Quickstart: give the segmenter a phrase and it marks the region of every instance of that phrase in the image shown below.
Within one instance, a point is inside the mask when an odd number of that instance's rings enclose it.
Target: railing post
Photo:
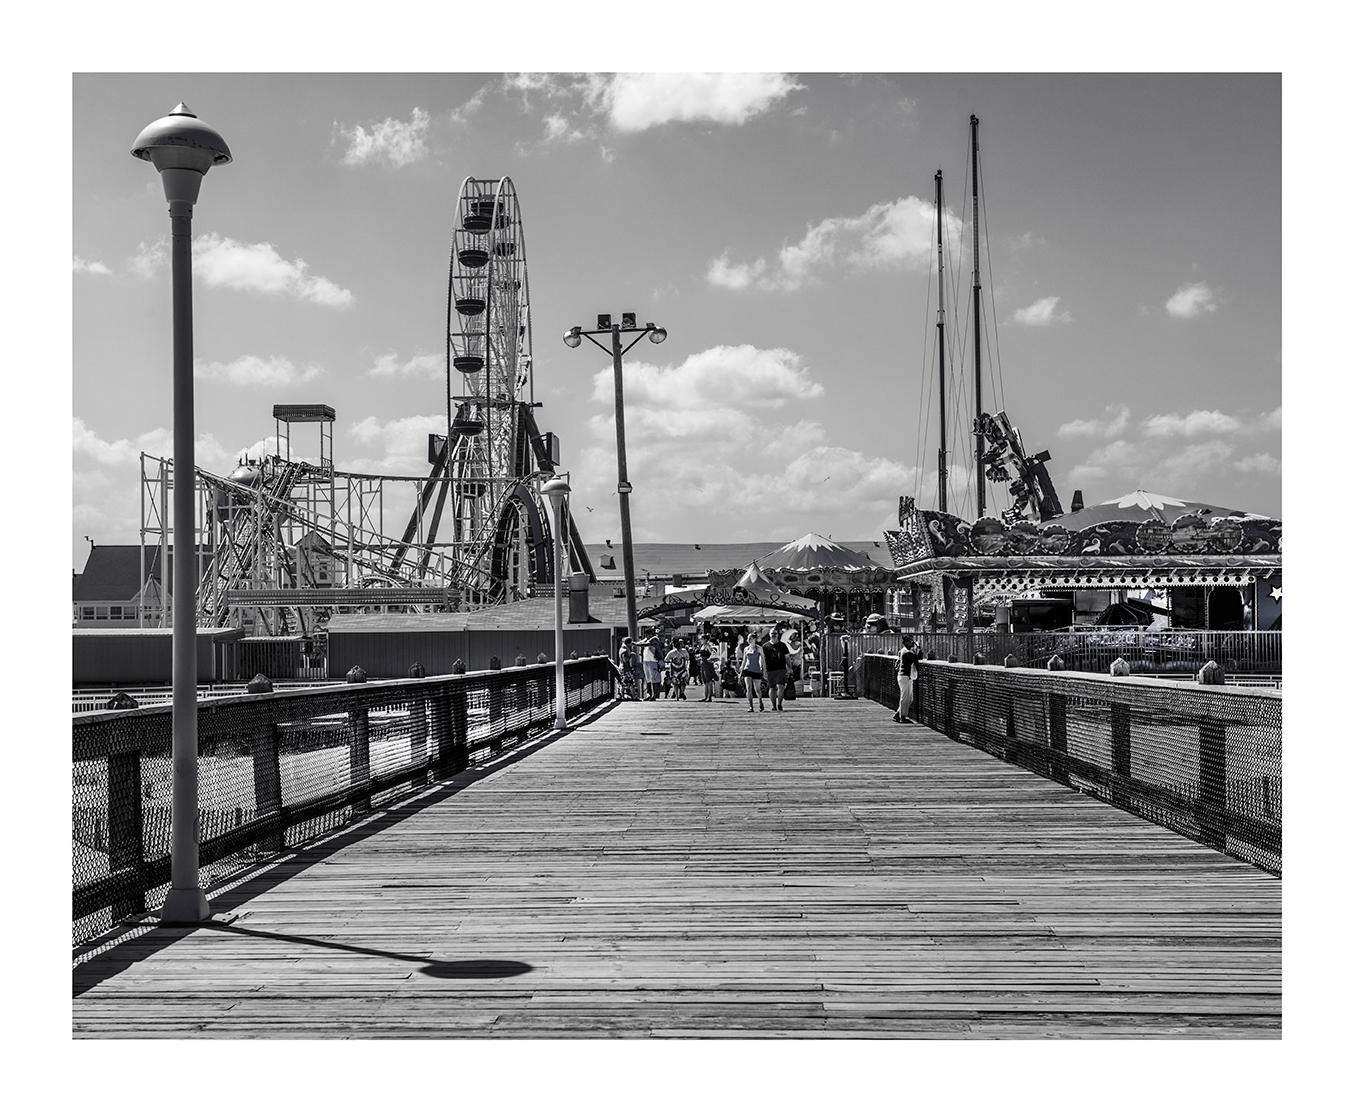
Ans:
[[[1131,712],[1128,703],[1110,703],[1111,745],[1111,770],[1115,776],[1127,778],[1131,777]],[[1123,788],[1116,785],[1111,789],[1111,800],[1117,803],[1124,802],[1128,794]]]
[[[256,817],[267,815],[278,815],[282,806],[278,728],[277,723],[265,723],[258,728],[251,741],[255,808]],[[258,845],[266,852],[275,853],[283,851],[285,843],[285,832],[279,815],[277,832],[259,839]]]
[[[1201,839],[1207,844],[1220,849],[1226,849],[1227,778],[1226,773],[1226,726],[1223,722],[1205,718],[1199,724],[1198,776],[1199,784],[1197,817]],[[1222,670],[1211,658],[1198,673],[1197,682],[1202,685],[1223,685],[1225,678]]]
[[[1060,783],[1070,786],[1070,776],[1065,760],[1067,753],[1067,699],[1065,695],[1051,691],[1048,696],[1048,731],[1050,751],[1049,774],[1051,778]]]
[[[367,814],[371,808],[370,774],[369,721],[367,707],[361,706],[348,712],[350,733],[349,746],[349,781],[351,786],[365,786],[366,790],[354,801],[354,813]],[[347,682],[351,684],[366,683],[366,675],[364,670],[356,666],[347,673]]]
[[[410,762],[415,766],[426,763],[428,756],[427,698],[419,695],[411,700],[409,712],[410,754]],[[409,668],[410,678],[423,678],[426,674],[424,668],[419,662]],[[432,781],[430,772],[421,779],[424,785]]]
[[[468,694],[466,688],[466,680],[453,681],[446,695],[446,719],[439,758],[446,774],[454,774],[467,768],[469,763],[468,714]]]
[[[145,866],[142,809],[141,748],[139,744],[130,752],[112,753],[108,759],[107,804],[109,870],[112,875],[129,868],[135,878],[134,888],[112,902],[111,911],[114,921],[145,911]]]

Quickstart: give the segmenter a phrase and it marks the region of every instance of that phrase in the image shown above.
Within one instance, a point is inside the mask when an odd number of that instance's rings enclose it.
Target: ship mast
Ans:
[[[972,282],[974,335],[975,474],[976,507],[975,520],[985,515],[985,489],[983,457],[985,444],[981,426],[982,409],[981,342],[982,335],[981,316],[981,288],[979,255],[978,116],[970,114],[973,191],[973,278]]]
[[[945,299],[943,220],[943,172],[938,169],[935,174],[937,246],[938,264],[938,308],[937,321],[939,364],[939,403],[940,443],[938,455],[938,490],[937,509],[942,512],[947,512],[948,471],[946,393]]]

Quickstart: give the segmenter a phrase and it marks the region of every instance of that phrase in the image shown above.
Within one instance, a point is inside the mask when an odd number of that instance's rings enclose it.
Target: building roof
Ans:
[[[114,600],[121,601],[134,599],[142,588],[140,546],[110,544],[91,547],[83,570],[75,579],[73,586],[73,601],[81,602]],[[146,578],[159,580],[160,547],[147,545],[145,549]],[[166,580],[172,591],[172,547],[170,566]]]
[[[507,603],[475,611],[423,614],[380,614],[334,615],[328,622],[329,632],[377,632],[494,630],[513,631],[554,630],[554,595],[540,597]],[[583,628],[600,625],[622,627],[627,625],[626,599],[613,595],[614,585],[597,583],[589,586],[589,623],[568,623],[567,598],[565,609],[565,628]],[[641,609],[652,600],[637,598],[637,608]]]
[[[635,542],[633,547],[636,580],[645,580],[645,568],[652,578],[670,578],[674,575],[681,575],[689,579],[701,579],[710,571],[726,571],[745,568],[754,561],[761,561],[785,545],[783,540],[753,542],[723,543],[665,543]],[[621,540],[613,536],[610,545],[588,543],[584,547],[599,579],[611,581],[624,580],[624,565]],[[867,554],[873,554],[876,561],[888,566],[889,553],[882,540],[874,538],[862,541],[840,542]],[[614,558],[615,568],[603,568],[604,557]]]

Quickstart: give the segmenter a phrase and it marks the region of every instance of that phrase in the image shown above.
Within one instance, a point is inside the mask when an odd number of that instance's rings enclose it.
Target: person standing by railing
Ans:
[[[920,657],[914,640],[910,635],[903,638],[903,645],[897,655],[896,672],[897,685],[899,690],[899,701],[898,708],[893,717],[894,722],[908,723],[912,721],[909,716],[913,699],[913,681]]]

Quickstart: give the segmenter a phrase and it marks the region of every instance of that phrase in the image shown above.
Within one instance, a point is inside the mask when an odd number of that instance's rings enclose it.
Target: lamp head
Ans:
[[[667,330],[662,327],[654,325],[651,321],[646,324],[648,331],[648,339],[653,343],[660,344],[666,340],[667,336]]]
[[[550,502],[556,514],[558,514],[564,500],[571,492],[571,487],[567,480],[558,477],[547,481],[541,486],[541,492]]]
[[[581,343],[581,326],[575,325],[565,332],[562,337],[565,345],[571,348],[577,348]]]
[[[167,200],[195,203],[202,178],[212,165],[231,163],[232,155],[225,141],[217,131],[201,121],[181,102],[171,113],[155,121],[142,130],[131,151],[133,156],[150,162],[161,174]]]

